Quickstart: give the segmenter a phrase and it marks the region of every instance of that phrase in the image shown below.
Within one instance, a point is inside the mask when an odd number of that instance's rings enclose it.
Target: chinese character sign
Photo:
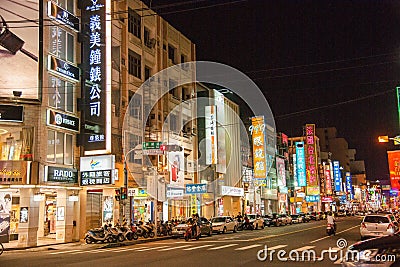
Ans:
[[[351,176],[350,172],[346,172],[346,190],[348,194],[349,198],[349,199],[353,199],[354,197],[353,198],[352,182]]]
[[[186,184],[185,187],[186,194],[200,194],[207,193],[207,185],[205,184]]]
[[[296,142],[296,162],[297,178],[298,186],[305,186],[307,185],[306,174],[306,164],[305,159],[304,142]]]
[[[400,150],[396,150],[398,151],[387,151],[388,155],[388,159],[389,169],[390,174],[391,188],[394,190],[399,190],[400,188]]]
[[[306,132],[305,141],[306,163],[307,191],[307,195],[319,195],[318,177],[317,162],[317,156],[315,136],[315,124],[306,124],[305,134]]]
[[[325,186],[326,194],[331,195],[332,193],[332,181],[331,174],[330,165],[325,165],[324,168],[325,184]]]
[[[205,109],[205,115],[206,147],[206,163],[207,165],[212,164],[217,164],[217,149],[218,151],[217,142],[217,129],[216,110],[216,106],[206,106]]]
[[[253,145],[253,152],[254,172],[254,178],[266,178],[267,174],[267,170],[265,154],[265,131],[264,116],[258,117],[252,117],[252,124],[249,129],[252,135]]]
[[[109,152],[110,150],[111,139],[110,132],[111,131],[109,118],[111,114],[110,95],[111,90],[110,86],[109,63],[110,59],[106,56],[110,41],[106,36],[110,30],[109,8],[105,0],[89,0],[84,2],[84,6],[82,10],[83,25],[87,25],[88,37],[83,43],[84,57],[83,61],[86,62],[87,68],[84,77],[85,77],[84,98],[85,103],[84,114],[84,143],[85,154],[97,154],[90,151]]]
[[[341,174],[339,161],[333,161],[333,165],[334,179],[334,184],[335,184],[334,188],[336,192],[340,192],[341,190],[341,185],[342,179]]]

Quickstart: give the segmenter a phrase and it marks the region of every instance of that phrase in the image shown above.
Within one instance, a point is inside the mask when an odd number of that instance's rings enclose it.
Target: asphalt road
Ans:
[[[69,246],[65,246],[58,249],[35,251],[30,250],[24,251],[7,251],[0,256],[0,266],[4,267],[27,266],[97,266],[186,266],[276,266],[310,266],[310,264],[319,264],[316,266],[340,266],[341,257],[346,249],[343,244],[337,244],[338,239],[343,239],[350,245],[360,240],[359,227],[362,217],[346,217],[338,219],[337,236],[326,236],[326,221],[321,221],[277,227],[264,228],[264,230],[244,231],[236,233],[221,234],[203,238],[199,240],[186,242],[182,239],[172,239],[134,245],[111,248],[100,248],[92,245],[76,248]],[[328,252],[320,253],[331,248],[330,256]],[[277,254],[279,250],[280,256],[280,261]],[[315,251],[315,255],[309,251]],[[302,251],[307,251],[306,255]],[[266,247],[268,252],[265,254]],[[276,251],[271,254],[272,250]],[[289,258],[289,254],[293,260]]]

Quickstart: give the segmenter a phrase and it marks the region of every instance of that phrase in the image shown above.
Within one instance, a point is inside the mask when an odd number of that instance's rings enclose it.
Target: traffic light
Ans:
[[[115,189],[115,197],[116,201],[120,201],[121,197],[121,190],[119,189]]]
[[[127,199],[127,188],[125,187],[121,187],[121,199],[123,200]]]

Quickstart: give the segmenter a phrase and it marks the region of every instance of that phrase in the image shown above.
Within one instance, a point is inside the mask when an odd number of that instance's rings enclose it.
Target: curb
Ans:
[[[72,241],[70,242],[60,243],[46,244],[33,246],[25,247],[20,247],[4,248],[4,251],[24,250],[32,249],[36,248],[40,248],[44,247],[60,245],[71,244],[80,244],[80,241]]]

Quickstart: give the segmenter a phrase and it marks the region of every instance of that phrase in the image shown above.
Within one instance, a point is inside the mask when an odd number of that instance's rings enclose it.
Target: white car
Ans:
[[[264,229],[264,220],[260,215],[256,214],[247,214],[247,216],[249,219],[250,224],[254,225],[253,226],[253,229],[260,229],[258,228]]]
[[[369,215],[366,215],[363,220],[360,227],[360,231],[361,239],[363,240],[369,237],[377,237],[390,235],[398,231],[398,223],[393,215],[387,214],[373,214]]]
[[[222,233],[226,233],[227,231],[231,231],[235,232],[237,231],[238,223],[237,221],[228,216],[218,216],[220,217],[215,217],[211,219],[212,226],[212,230],[213,232]]]

